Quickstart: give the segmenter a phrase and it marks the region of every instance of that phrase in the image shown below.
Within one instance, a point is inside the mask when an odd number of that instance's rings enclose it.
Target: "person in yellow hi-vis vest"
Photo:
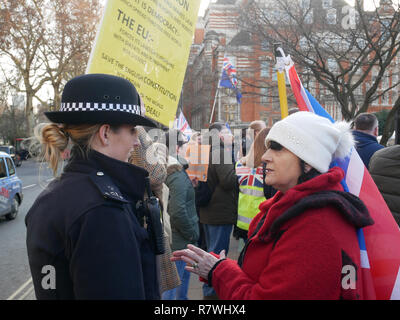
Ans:
[[[270,128],[263,128],[255,138],[254,142],[251,146],[249,153],[235,164],[235,169],[238,180],[239,187],[238,214],[237,224],[233,235],[245,241],[247,240],[247,234],[251,220],[259,211],[258,207],[260,203],[266,200],[263,190],[263,170],[261,158],[266,151],[265,140]]]

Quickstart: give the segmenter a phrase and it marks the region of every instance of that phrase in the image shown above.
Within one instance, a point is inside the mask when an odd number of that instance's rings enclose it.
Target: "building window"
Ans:
[[[387,92],[383,94],[381,100],[382,98],[382,102],[381,104],[385,106],[389,105],[389,96],[388,92]]]
[[[269,116],[269,112],[267,111],[261,111],[260,110],[259,115],[260,120],[263,120],[264,122],[268,123]]]
[[[332,58],[328,58],[327,61],[329,71],[334,72],[338,71],[338,65],[336,60]]]
[[[261,70],[260,75],[261,77],[265,77],[269,78],[270,76],[270,63],[267,61],[262,61],[261,64]]]
[[[237,112],[236,105],[224,105],[223,108],[224,112],[224,116],[223,117],[225,122],[234,122],[236,119],[236,114]]]
[[[399,96],[398,91],[397,87],[396,89],[395,87],[392,91],[392,104],[393,106],[396,102]]]
[[[384,89],[385,90],[389,88],[389,76],[388,72],[385,71],[383,76],[382,79],[382,89]]]
[[[280,102],[278,101],[274,101],[272,104],[272,110],[278,112],[282,111],[281,110]]]
[[[327,23],[332,25],[337,23],[337,20],[336,9],[332,8],[327,11],[327,13],[326,17]]]
[[[326,9],[332,8],[332,0],[322,0],[322,6],[325,10]]]
[[[310,9],[310,0],[301,0],[300,3],[300,7],[305,11],[309,9]]]
[[[270,102],[269,101],[269,92],[268,88],[261,88],[260,93],[261,94],[260,101],[261,104],[266,103]]]
[[[309,43],[306,37],[301,37],[299,43],[301,49],[305,50],[309,48]]]
[[[312,24],[313,22],[313,9],[310,9],[307,13],[304,18],[304,23],[308,24]]]
[[[270,44],[268,40],[264,39],[263,39],[261,43],[261,50],[264,51],[269,51],[270,49]]]
[[[310,80],[308,83],[307,87],[309,92],[314,96],[316,96],[317,91],[316,84],[315,80]]]
[[[272,124],[274,124],[282,119],[280,118],[275,117],[275,118],[272,119]]]

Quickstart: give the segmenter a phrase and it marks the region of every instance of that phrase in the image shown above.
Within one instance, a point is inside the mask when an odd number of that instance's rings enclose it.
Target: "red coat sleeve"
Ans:
[[[212,284],[220,299],[238,299],[247,300],[270,299],[336,299],[340,298],[341,271],[342,265],[340,244],[337,239],[338,235],[332,233],[332,226],[328,226],[331,220],[326,219],[326,214],[333,214],[337,216],[336,212],[318,214],[315,210],[311,210],[301,216],[292,220],[268,257],[267,250],[261,249],[254,264],[263,262],[262,258],[269,260],[257,279],[251,278],[248,272],[242,270],[235,261],[228,259],[220,263],[213,272]],[[245,270],[253,264],[247,261]],[[272,243],[268,242],[264,245],[272,247]]]

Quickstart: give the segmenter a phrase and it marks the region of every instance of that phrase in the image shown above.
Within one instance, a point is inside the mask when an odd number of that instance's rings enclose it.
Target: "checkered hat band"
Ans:
[[[139,105],[123,104],[98,103],[87,102],[67,102],[65,103],[61,103],[60,111],[114,111],[118,111],[129,112],[137,115],[141,115],[141,108]]]

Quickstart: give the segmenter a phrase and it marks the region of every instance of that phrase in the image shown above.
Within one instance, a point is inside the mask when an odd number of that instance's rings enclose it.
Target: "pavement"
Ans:
[[[203,283],[199,281],[198,276],[193,274],[191,274],[190,283],[189,281],[188,299],[191,300],[203,300],[203,294],[202,289]],[[228,254],[228,258],[230,258],[236,260],[238,259],[240,252],[240,248],[239,241],[234,238],[231,235],[230,245]]]

